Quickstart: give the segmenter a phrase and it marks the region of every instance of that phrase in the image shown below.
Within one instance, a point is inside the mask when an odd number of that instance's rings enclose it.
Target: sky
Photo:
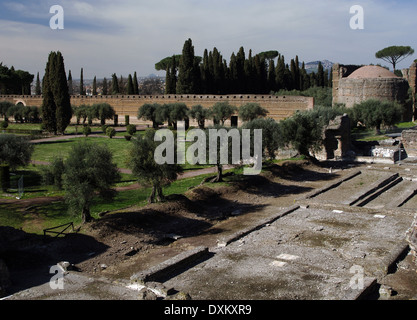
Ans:
[[[155,70],[155,63],[168,56],[181,53],[183,45],[188,38],[192,39],[196,55],[202,56],[205,49],[212,50],[215,46],[229,63],[232,53],[243,47],[247,56],[251,48],[254,54],[275,49],[285,56],[287,63],[297,55],[300,61],[328,60],[344,64],[380,64],[390,66],[385,62],[375,58],[375,53],[383,48],[394,45],[407,45],[417,50],[415,33],[417,29],[417,0],[315,0],[159,0],[94,0],[90,1],[68,0],[0,0],[0,63],[43,76],[48,56],[51,51],[61,51],[64,57],[66,69],[70,70],[74,79],[79,79],[80,69],[84,68],[84,79],[110,77],[113,73],[127,77],[136,71],[139,77],[151,74],[165,75]],[[50,13],[50,8],[57,4],[63,8],[64,29],[51,29],[50,20],[56,21],[54,12]],[[349,11],[354,4],[363,7],[363,29],[352,29],[350,23],[356,14]],[[398,68],[408,68],[417,57],[417,53],[398,64]]]

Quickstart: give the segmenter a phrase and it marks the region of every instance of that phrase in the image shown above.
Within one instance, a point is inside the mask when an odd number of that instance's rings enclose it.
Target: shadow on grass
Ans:
[[[78,264],[101,254],[109,248],[92,237],[81,234],[70,234],[62,238],[55,238],[32,234],[9,227],[0,227],[0,258],[4,260],[10,274],[11,285],[7,288],[6,293],[10,295],[20,291],[48,283],[57,272],[50,273],[50,268],[61,261],[68,261],[72,264]]]

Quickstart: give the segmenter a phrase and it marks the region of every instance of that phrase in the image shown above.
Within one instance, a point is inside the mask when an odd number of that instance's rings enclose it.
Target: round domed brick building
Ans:
[[[349,108],[366,100],[373,99],[384,101],[396,101],[403,104],[407,98],[408,89],[409,85],[407,80],[397,76],[389,70],[379,66],[365,66],[358,68],[351,66],[341,66],[337,64],[333,66],[333,103],[340,103],[344,104]]]

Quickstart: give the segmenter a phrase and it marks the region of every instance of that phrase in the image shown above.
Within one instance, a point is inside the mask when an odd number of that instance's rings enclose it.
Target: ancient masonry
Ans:
[[[408,73],[406,78],[399,77],[385,68],[377,66],[365,66],[361,67],[355,66],[345,66],[337,64],[333,66],[333,104],[338,103],[345,104],[348,108],[352,107],[356,104],[369,99],[396,101],[403,103],[406,101],[409,84]],[[413,79],[415,84],[415,74]]]
[[[189,107],[199,104],[207,108],[212,106],[217,103],[226,101],[235,106],[239,107],[247,103],[258,103],[269,112],[268,116],[278,121],[289,117],[298,110],[305,110],[314,108],[314,98],[310,97],[296,96],[253,95],[191,95],[129,95],[107,96],[71,96],[71,104],[77,106],[84,104],[91,105],[98,103],[109,103],[115,110],[119,116],[129,115],[132,119],[136,119],[138,110],[143,104],[150,103],[156,103],[163,104],[180,102],[185,104]],[[42,106],[42,96],[24,96],[4,95],[0,97],[0,101],[9,101],[15,104],[21,103],[30,106]]]

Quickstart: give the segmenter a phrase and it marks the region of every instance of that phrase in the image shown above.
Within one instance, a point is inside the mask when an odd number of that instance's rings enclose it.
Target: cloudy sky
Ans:
[[[181,53],[184,40],[192,38],[196,54],[202,56],[205,49],[212,50],[215,46],[228,62],[233,51],[237,52],[242,45],[247,55],[250,48],[255,53],[274,49],[285,55],[287,62],[297,54],[301,61],[327,60],[348,64],[386,63],[374,57],[376,51],[391,45],[408,45],[417,50],[415,33],[417,29],[417,1],[413,0],[291,0],[113,0],[94,0],[90,1],[68,0],[0,0],[0,60],[3,64],[43,75],[49,52],[59,50],[64,54],[66,69],[71,69],[74,79],[79,78],[80,70],[83,66],[85,79],[108,77],[113,73],[125,76],[136,71],[140,77],[153,73],[163,75],[154,69],[155,63],[168,56]],[[351,13],[350,7],[358,4],[364,8],[364,30],[354,30],[350,28]],[[50,19],[55,15],[49,11],[52,5],[60,5],[64,10],[64,30],[54,30],[50,29]],[[417,53],[400,64],[399,68],[408,67],[417,57]]]

